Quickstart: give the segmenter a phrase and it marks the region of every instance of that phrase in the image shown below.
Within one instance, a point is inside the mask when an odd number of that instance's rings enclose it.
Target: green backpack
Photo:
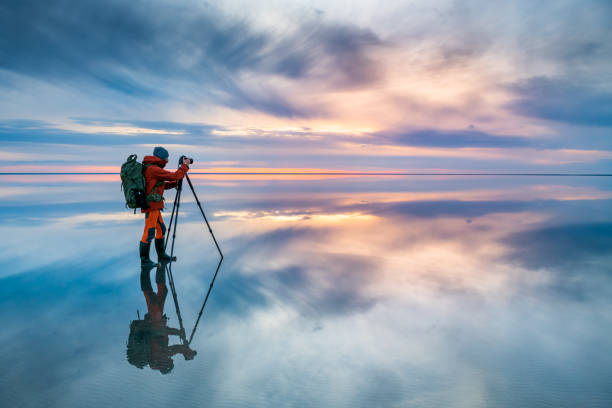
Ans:
[[[121,187],[125,196],[126,207],[133,208],[133,209],[146,207],[145,192],[146,183],[143,173],[144,167],[141,163],[137,161],[137,154],[133,154],[128,157],[126,162],[122,164],[120,174],[122,183]]]
[[[126,207],[135,209],[138,208],[148,208],[148,202],[153,201],[159,201],[163,200],[161,194],[153,193],[159,185],[163,184],[163,181],[158,181],[150,194],[146,196],[146,184],[144,172],[148,165],[144,165],[137,161],[137,155],[133,154],[128,157],[126,162],[122,164],[120,174],[122,183],[121,188],[124,192]]]

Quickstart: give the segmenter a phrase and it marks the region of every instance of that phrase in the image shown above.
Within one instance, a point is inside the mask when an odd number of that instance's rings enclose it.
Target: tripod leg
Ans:
[[[179,193],[180,189],[178,185],[177,186],[177,190],[175,196],[172,210],[169,224],[167,229],[168,233],[165,238],[166,238],[165,242],[164,243],[164,251],[167,246],[167,245],[169,238],[169,233],[172,229],[173,221],[178,200],[180,195]]]
[[[176,234],[176,230],[178,222],[178,217],[180,206],[180,201],[182,193],[182,181],[179,181],[177,187],[177,192],[175,198],[175,204],[173,208],[172,214],[174,215],[174,221],[172,237],[171,252],[170,256],[172,259],[174,249]],[[167,230],[170,231],[170,228]],[[172,218],[171,223],[172,225]]]
[[[168,265],[164,265],[166,274],[167,274],[170,287],[177,316],[179,322],[179,326],[181,331],[181,338],[184,344],[188,344],[185,335],[185,331],[178,301],[178,298],[175,287],[172,273]]]
[[[221,259],[223,259],[223,255],[216,239],[201,205],[190,179],[186,173],[185,177],[187,180],[190,188],[193,194],[197,204],[204,219],[210,233],[221,257]]]
[[[187,344],[190,344],[193,338],[202,315],[205,307],[213,286],[219,270],[224,257],[220,257],[222,258],[220,259],[214,275],[207,292],[200,310],[195,324],[190,335],[190,336],[189,340]]]

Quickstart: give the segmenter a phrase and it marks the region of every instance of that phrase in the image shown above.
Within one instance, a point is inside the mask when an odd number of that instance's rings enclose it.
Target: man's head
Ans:
[[[169,155],[168,151],[164,148],[160,146],[158,146],[154,148],[153,155],[167,162]]]

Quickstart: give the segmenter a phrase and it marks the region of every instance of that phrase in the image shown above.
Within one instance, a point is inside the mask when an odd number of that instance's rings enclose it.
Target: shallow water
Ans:
[[[0,284],[2,318],[0,390],[5,405],[23,407],[158,406],[261,407],[277,406],[316,407],[545,407],[612,407],[612,177],[435,177],[191,176],[225,258],[190,347],[198,353],[189,360],[180,336],[168,335],[168,346],[150,341],[140,345],[142,353],[127,359],[131,324],[148,311],[141,287],[137,248],[143,225],[142,216],[124,209],[117,176],[0,176],[0,225],[2,229]],[[189,338],[219,257],[188,189],[181,203],[175,253],[179,259],[171,268],[183,325]],[[171,293],[164,302],[168,328],[181,327]],[[152,288],[156,290],[154,269],[151,273]],[[171,207],[173,191],[166,197]],[[163,213],[168,222],[171,208]]]

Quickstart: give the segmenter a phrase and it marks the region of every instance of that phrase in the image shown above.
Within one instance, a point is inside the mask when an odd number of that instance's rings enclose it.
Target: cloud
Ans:
[[[405,132],[399,132],[379,133],[374,135],[375,140],[379,142],[388,142],[399,145],[418,146],[447,147],[524,147],[533,145],[534,142],[525,137],[509,136],[499,136],[476,130],[447,130],[424,129]]]
[[[578,77],[582,80],[591,80],[596,77],[607,76],[609,59],[612,55],[612,48],[610,42],[612,35],[609,29],[609,22],[612,17],[612,6],[610,2],[605,0],[588,0],[580,3],[567,2],[562,6],[542,7],[535,10],[528,1],[524,2],[520,6],[523,14],[521,24],[516,24],[519,28],[516,39],[522,46],[519,51],[523,53],[528,68],[539,65],[543,62],[552,62],[556,67],[555,71],[574,78]]]
[[[211,136],[211,131],[217,127],[209,125],[171,122],[149,121],[130,121],[94,119],[77,119],[72,123],[58,124],[37,120],[0,120],[0,139],[6,142],[31,143],[44,143],[106,146],[111,145],[119,146],[124,145],[150,144],[153,136],[158,143],[175,143],[180,142],[187,143],[208,144],[215,138]]]
[[[504,261],[519,265],[532,271],[545,270],[550,274],[550,281],[544,289],[545,293],[555,296],[561,296],[576,301],[584,302],[596,295],[600,295],[608,290],[612,276],[612,269],[605,265],[610,265],[610,253],[612,253],[612,224],[605,222],[583,223],[548,226],[515,233],[502,241],[510,250],[509,254],[504,257]]]
[[[328,25],[317,22],[301,27],[294,39],[280,47],[279,51],[285,47],[294,49],[297,43],[299,54],[291,50],[289,60],[283,57],[283,64],[276,65],[283,71],[293,73],[301,72],[304,77],[307,72],[328,83],[332,88],[345,87],[353,87],[367,85],[377,81],[380,76],[376,62],[368,56],[367,52],[370,48],[383,45],[383,43],[372,30],[345,25]],[[311,63],[308,72],[302,68],[296,69],[295,62],[305,59]],[[302,67],[310,65],[302,63]]]
[[[59,0],[41,1],[31,0],[9,1],[0,6],[0,69],[52,82],[57,82],[79,88],[95,85],[138,99],[189,98],[212,99],[215,103],[237,109],[253,109],[283,117],[305,117],[317,113],[318,109],[298,106],[270,86],[252,86],[242,79],[242,74],[276,75],[290,79],[315,77],[335,86],[354,86],[376,80],[376,62],[366,55],[369,48],[381,45],[381,41],[372,31],[343,24],[326,23],[320,19],[299,23],[294,33],[279,40],[274,30],[256,30],[247,21],[229,17],[213,7],[190,2],[182,4],[160,1],[108,2]]]
[[[517,201],[465,201],[441,200],[431,201],[428,200],[424,201],[406,201],[387,203],[378,203],[358,204],[347,207],[354,210],[359,209],[369,214],[385,217],[397,218],[414,217],[423,218],[454,217],[468,218],[473,217],[481,217],[489,214],[498,213],[515,213],[527,210],[529,207],[528,203]]]
[[[239,70],[255,63],[266,40],[263,36],[256,36],[243,24],[223,25],[212,13],[202,9],[190,11],[187,7],[176,7],[160,2],[155,3],[139,1],[127,3],[112,1],[103,4],[90,1],[66,1],[54,0],[47,2],[27,1],[10,1],[4,4],[3,38],[4,68],[47,77],[87,76],[102,82],[113,88],[115,79],[122,79],[116,85],[119,91],[130,93],[131,87],[123,88],[123,84],[129,84],[128,75],[120,75],[120,68],[130,68],[140,71],[172,76],[191,73],[214,75],[216,66],[232,71]],[[135,89],[141,87],[134,82]]]
[[[231,251],[227,253],[228,264],[224,264],[224,281],[230,281],[228,291],[240,292],[246,283],[252,295],[244,297],[227,294],[220,295],[225,301],[230,302],[232,311],[245,312],[245,302],[254,306],[269,307],[273,298],[294,307],[303,315],[343,315],[363,312],[374,306],[377,301],[376,297],[365,293],[364,287],[373,282],[378,265],[375,258],[349,253],[317,253],[315,258],[300,251],[293,256],[289,264],[278,266],[279,261],[283,265],[283,253],[289,253],[293,247],[299,247],[304,241],[323,240],[329,233],[328,229],[296,228],[289,227],[237,238],[228,243],[229,248],[238,248],[239,252]],[[237,297],[242,299],[236,304],[230,300]],[[268,259],[277,259],[273,264]]]
[[[518,98],[508,106],[515,112],[521,115],[578,125],[612,127],[612,91],[599,87],[595,87],[583,82],[566,79],[551,78],[540,76],[511,84],[509,88]]]
[[[605,172],[609,167],[605,129],[610,127],[610,98],[604,86],[609,75],[600,65],[609,53],[602,17],[587,25],[594,15],[605,16],[609,7],[593,1],[586,7],[573,5],[533,7],[523,0],[512,5],[492,5],[477,1],[444,1],[434,8],[415,4],[374,5],[363,2],[356,13],[331,2],[320,14],[308,7],[281,8],[268,4],[253,4],[252,9],[228,1],[219,7],[193,0],[178,3],[165,0],[141,1],[7,0],[0,7],[0,117],[42,119],[48,122],[0,123],[0,139],[14,151],[33,148],[42,143],[61,145],[49,148],[49,160],[60,160],[59,149],[81,151],[77,145],[109,148],[97,157],[110,163],[126,145],[148,147],[155,143],[165,144],[206,157],[208,161],[257,162],[270,167],[315,167],[358,170],[435,169],[506,171],[572,170]],[[582,133],[567,123],[599,125]],[[548,121],[517,119],[517,113]],[[533,42],[524,41],[525,36],[535,30]],[[510,91],[517,100],[507,107]],[[580,30],[571,28],[576,14]],[[67,125],[66,117],[80,117]],[[98,117],[122,119],[112,122]],[[501,81],[512,85],[500,88]]]
[[[280,129],[239,128],[201,123],[184,123],[168,121],[81,119],[56,123],[31,120],[0,120],[0,140],[4,142],[5,172],[80,171],[114,171],[113,167],[119,166],[129,153],[149,154],[155,145],[164,145],[172,152],[186,152],[197,160],[197,168],[210,168],[212,162],[231,162],[240,163],[239,167],[262,171],[280,170],[297,171],[301,169],[373,171],[440,172],[454,171],[525,172],[560,172],[564,171],[608,173],[611,152],[606,150],[564,149],[560,141],[496,135],[475,130],[437,131],[430,129],[404,132],[394,131],[359,134],[313,130],[308,128]],[[23,150],[28,151],[34,162],[24,162]],[[84,155],[84,147],[91,149]]]
[[[221,265],[221,272],[223,275],[223,284],[215,286],[214,291],[214,295],[211,300],[211,305],[219,305],[213,309],[221,313],[228,313],[238,315],[247,315],[257,309],[262,308],[267,308],[271,306],[271,299],[266,296],[266,292],[261,278],[255,275],[245,275],[234,269],[232,265],[226,265],[227,261]]]
[[[612,251],[612,223],[593,223],[591,224],[576,224],[551,226],[517,233],[505,241],[514,248],[512,259],[531,269],[548,268],[561,269],[579,273],[585,264],[598,257],[609,255]]]

